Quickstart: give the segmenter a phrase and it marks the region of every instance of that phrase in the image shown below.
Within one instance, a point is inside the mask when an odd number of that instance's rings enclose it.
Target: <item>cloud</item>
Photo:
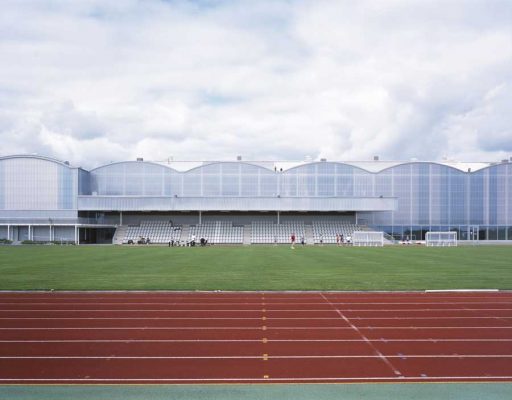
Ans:
[[[240,153],[246,159],[302,159],[306,156],[343,160],[367,159],[376,154],[385,159],[440,159],[445,156],[468,160],[497,160],[510,155],[512,137],[508,105],[512,103],[512,3],[501,1],[447,1],[437,2],[383,1],[335,2],[319,0],[276,1],[198,1],[122,0],[111,2],[96,0],[73,1],[35,1],[5,1],[0,19],[0,131],[3,153],[41,153],[90,167],[114,160],[131,159],[141,155],[146,159],[232,159]]]

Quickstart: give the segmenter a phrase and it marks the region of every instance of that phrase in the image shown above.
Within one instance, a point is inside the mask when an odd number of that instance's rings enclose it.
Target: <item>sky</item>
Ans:
[[[512,156],[512,1],[415,0],[355,1],[294,0],[202,1],[125,0],[2,0],[0,18],[0,156],[37,153],[91,168],[105,163],[142,157],[146,160],[235,160],[239,154],[246,160],[371,160],[376,154],[383,160],[419,160],[498,161]]]

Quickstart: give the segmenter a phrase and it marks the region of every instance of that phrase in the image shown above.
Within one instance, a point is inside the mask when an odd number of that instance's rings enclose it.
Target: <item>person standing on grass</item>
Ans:
[[[336,234],[336,241],[338,247],[340,244],[340,238],[339,234]]]
[[[291,249],[294,249],[294,245],[296,240],[295,233],[292,233],[291,236]]]

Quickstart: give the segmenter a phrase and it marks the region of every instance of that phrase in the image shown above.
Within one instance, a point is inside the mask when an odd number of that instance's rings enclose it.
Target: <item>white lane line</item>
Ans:
[[[71,305],[69,304],[78,305],[117,305],[121,306],[128,305],[189,305],[193,306],[198,305],[207,305],[211,306],[224,305],[252,305],[257,306],[259,302],[174,302],[74,302],[69,301],[65,302],[0,302],[0,305]],[[512,301],[472,302],[459,302],[455,301],[449,302],[351,302],[345,301],[343,302],[332,302],[332,304],[351,305],[431,305],[476,304],[512,304]],[[267,305],[320,305],[326,303],[318,302],[276,302],[268,301]]]
[[[491,318],[507,323],[509,323],[509,320],[508,322],[507,317],[499,316],[493,316],[495,315],[491,316]],[[488,315],[491,313],[483,313]]]
[[[261,343],[261,339],[55,339],[51,340],[0,340],[0,343],[127,343],[125,344],[134,343],[217,343],[248,342]],[[463,338],[451,339],[438,339],[426,338],[424,339],[368,339],[369,341],[379,343],[389,343],[416,342],[422,343],[455,342],[470,342],[483,343],[488,342],[492,343],[497,342],[512,342],[512,339],[467,339]],[[267,339],[268,343],[274,342],[285,343],[289,342],[292,343],[298,342],[302,343],[317,342],[367,342],[363,339]]]
[[[262,317],[0,317],[0,320],[181,320],[232,320],[256,320],[261,321]],[[267,317],[266,320],[336,320],[336,318],[319,317],[305,318],[279,318]],[[490,317],[486,318],[495,319]]]
[[[0,320],[261,320],[261,317],[0,317]],[[512,317],[503,317],[485,316],[481,317],[475,316],[463,316],[461,317],[349,317],[353,320],[435,320],[444,319],[448,320],[467,319],[494,319],[502,320],[506,323],[508,319],[512,319]],[[266,317],[266,321],[273,320],[277,321],[282,320],[339,320],[338,316],[334,317]]]
[[[384,356],[379,353],[374,355],[299,355],[267,356],[268,359],[368,359],[397,358],[401,359],[416,358],[455,358],[459,359],[474,358],[496,359],[503,358],[512,358],[512,354],[506,355],[470,355],[458,354],[446,355],[442,354],[438,355],[409,355],[405,354],[399,355],[390,355]],[[122,360],[127,359],[183,359],[191,360],[210,359],[262,359],[262,355],[244,356],[155,356],[118,356],[114,355],[98,356],[34,356],[0,356],[0,359],[4,359],[8,360],[15,359],[98,359],[109,360],[118,359]],[[399,373],[395,373],[395,375],[402,375]]]
[[[316,382],[329,381],[333,382],[337,381],[341,382],[346,381],[403,381],[407,380],[416,381],[436,381],[440,380],[449,381],[461,380],[472,381],[512,380],[512,376],[502,375],[497,376],[488,375],[484,376],[397,376],[391,377],[387,376],[353,377],[305,377],[259,378],[181,378],[0,378],[0,382],[216,382],[220,383],[225,382],[266,382],[270,381],[287,382]]]
[[[247,312],[254,313],[261,313],[261,304],[258,308],[250,309],[163,309],[0,309],[0,313],[3,312],[117,312],[121,313],[124,312],[182,312],[186,313],[203,312],[213,313],[218,312],[230,312],[243,313]],[[379,312],[384,313],[408,312],[412,313],[423,312],[447,312],[454,311],[458,312],[471,311],[512,311],[512,309],[498,308],[493,308],[489,309],[479,308],[475,309],[467,308],[433,309],[384,309],[345,309],[339,308],[341,311],[353,313],[364,312]],[[266,307],[267,312],[328,312],[335,311],[331,308],[315,309],[275,309]]]
[[[448,319],[446,320],[455,319],[495,319],[498,317],[492,316],[453,316],[455,317],[449,316],[437,316],[433,317],[350,317],[351,319],[362,320],[429,320]],[[512,316],[508,317],[499,317],[505,319],[512,319]],[[268,319],[273,319],[272,317]]]
[[[176,300],[204,300],[212,296],[169,296],[169,294],[164,294],[160,296],[147,296],[143,295],[123,296],[119,295],[105,296],[98,296],[97,293],[89,293],[89,296],[80,295],[78,296],[61,296],[62,292],[58,292],[46,292],[47,296],[41,296],[35,295],[26,297],[13,295],[13,293],[0,292],[0,299],[5,298],[10,301],[17,300],[47,300],[50,298],[54,300],[133,300],[139,298],[146,300],[160,300],[167,299],[171,301]],[[493,293],[474,296],[463,295],[451,296],[436,295],[434,296],[425,296],[425,292],[418,292],[415,294],[401,294],[405,299],[410,300],[417,299],[421,301],[431,298],[452,300],[467,299],[484,300],[488,299],[495,300],[497,297],[507,299],[512,299],[506,292],[502,292],[497,295]],[[210,294],[216,294],[216,300],[258,300],[262,293],[272,300],[303,300],[309,296],[315,299],[318,292],[300,292],[306,296],[276,296],[274,292],[268,292],[255,293],[254,296],[230,296],[216,292]],[[360,300],[388,299],[390,297],[396,297],[397,292],[391,292],[387,295],[376,293],[373,295],[365,295],[361,292],[343,296],[332,292],[323,292],[329,294],[338,300],[349,299],[356,297]]]
[[[145,326],[135,327],[131,326],[129,327],[0,327],[0,331],[5,330],[262,330],[261,326],[239,327],[228,327],[222,326],[218,327],[212,326],[178,327],[171,326],[169,327],[161,327]],[[379,330],[415,330],[434,329],[438,330],[447,329],[512,329],[512,326],[423,326],[387,326],[383,327],[369,326],[361,326],[357,329],[364,329],[376,331]],[[312,326],[296,327],[292,326],[278,327],[267,326],[265,330],[354,330],[351,326],[347,327],[329,326]]]
[[[395,375],[402,376],[402,373],[386,358],[360,330],[339,310],[337,309],[335,305],[328,300],[322,292],[321,297],[329,304],[334,308],[339,315],[352,329],[356,331],[358,335],[360,335],[363,340],[367,343],[380,359],[392,370]]]
[[[482,293],[489,292],[499,292],[499,289],[428,289],[424,291],[426,292],[424,293],[457,293],[484,292]]]

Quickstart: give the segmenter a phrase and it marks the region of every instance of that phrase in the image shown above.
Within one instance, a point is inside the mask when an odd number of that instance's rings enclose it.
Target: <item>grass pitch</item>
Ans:
[[[436,289],[512,289],[512,246],[490,246],[441,248],[407,247],[362,248],[324,246],[320,247],[297,247],[293,251],[287,246],[253,246],[190,248],[107,246],[1,246],[0,251],[0,290],[251,290],[413,290]]]

